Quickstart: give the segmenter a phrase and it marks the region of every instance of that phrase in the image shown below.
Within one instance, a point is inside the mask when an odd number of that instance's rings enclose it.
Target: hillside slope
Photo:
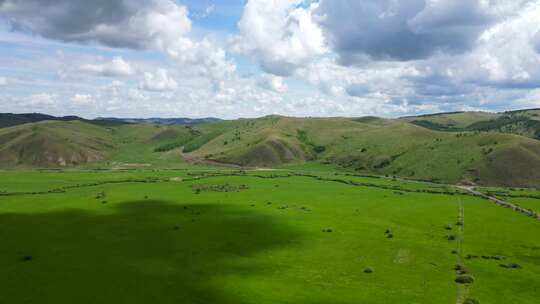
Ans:
[[[366,174],[393,175],[415,179],[443,182],[460,182],[517,186],[540,186],[540,141],[520,136],[495,132],[444,132],[431,130],[402,120],[394,120],[371,118],[350,119],[346,118],[293,118],[270,116],[259,119],[237,121],[235,126],[204,144],[191,154],[197,157],[249,166],[274,166],[294,162],[314,161],[337,166],[344,169]]]
[[[12,127],[0,129],[0,167],[4,168],[15,167],[59,167],[81,165],[89,163],[95,163],[99,165],[121,167],[131,167],[155,165],[171,165],[184,162],[178,150],[182,147],[189,144],[198,147],[197,142],[209,135],[190,126],[174,125],[130,124],[107,121],[97,121],[76,120],[72,121],[44,121],[33,123],[28,123]]]
[[[54,121],[46,121],[37,123],[25,124],[15,127],[0,129],[0,167],[25,166],[38,166],[42,167],[55,166],[65,166],[74,165],[101,160],[107,157],[113,147],[111,138],[106,129],[77,121],[62,122]]]

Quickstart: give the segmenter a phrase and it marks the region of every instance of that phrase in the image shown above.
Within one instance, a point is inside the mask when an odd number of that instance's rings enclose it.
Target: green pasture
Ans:
[[[538,303],[540,280],[540,222],[519,213],[498,206],[485,199],[463,194],[450,186],[408,181],[337,174],[328,171],[312,176],[299,176],[290,171],[215,171],[187,168],[178,170],[56,171],[0,171],[0,270],[0,303],[289,303],[321,304],[326,303],[455,303],[467,297],[478,298],[481,303]],[[455,283],[455,263],[464,264],[475,283],[465,286]],[[520,268],[503,268],[501,264],[517,264]],[[60,193],[40,193],[64,187]],[[424,190],[441,190],[442,194],[431,193]]]

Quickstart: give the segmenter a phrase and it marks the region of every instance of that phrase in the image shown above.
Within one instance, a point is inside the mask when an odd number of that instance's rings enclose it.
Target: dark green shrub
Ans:
[[[522,267],[518,264],[514,263],[510,263],[508,264],[500,264],[499,266],[504,268],[517,269],[521,268]]]
[[[105,192],[99,192],[98,194],[97,192],[96,199],[102,199],[106,197],[106,196]]]
[[[318,153],[323,153],[326,149],[326,147],[324,146],[319,145],[314,147],[314,152],[320,154]]]
[[[366,267],[363,271],[363,272],[368,274],[373,273],[373,269],[370,267]]]
[[[474,298],[466,298],[464,302],[462,303],[465,304],[480,304],[480,301],[478,299]]]
[[[306,131],[298,129],[297,132],[297,137],[300,141],[304,143],[308,142],[308,139]]]
[[[463,275],[458,275],[455,280],[456,283],[463,284],[472,284],[474,281],[474,277],[470,275],[466,274],[461,274]]]
[[[509,265],[508,263],[509,268],[513,268],[518,269],[516,268],[520,268],[522,267],[518,264],[514,263],[510,263]]]
[[[469,273],[469,269],[463,265],[461,264],[456,264],[454,268],[454,270],[455,270],[460,274],[465,274]]]

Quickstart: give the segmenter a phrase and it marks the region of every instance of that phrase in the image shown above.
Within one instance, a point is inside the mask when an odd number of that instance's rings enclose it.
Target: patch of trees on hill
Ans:
[[[492,131],[497,131],[507,133],[530,136],[536,139],[540,139],[540,121],[532,119],[524,115],[504,115],[495,119],[475,122],[466,127],[456,127],[452,125],[447,125],[427,120],[415,120],[410,123],[426,128],[437,131],[455,132],[476,131],[481,131],[485,132]]]
[[[309,148],[315,155],[323,153],[326,151],[326,147],[322,145],[318,145],[314,143],[309,139],[305,130],[298,129],[297,132],[297,136],[296,136],[298,140]]]

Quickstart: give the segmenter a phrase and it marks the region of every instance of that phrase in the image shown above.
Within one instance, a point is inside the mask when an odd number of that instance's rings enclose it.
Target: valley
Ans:
[[[409,122],[410,118],[296,118],[269,116],[264,118],[206,122],[192,125],[141,123],[99,120],[37,121],[0,129],[0,217],[2,246],[0,250],[0,267],[6,275],[2,276],[0,302],[36,303],[41,301],[60,303],[131,302],[188,303],[387,303],[391,302],[432,303],[434,298],[440,303],[536,303],[540,269],[540,211],[539,168],[540,142],[527,136],[498,131],[437,131]]]

